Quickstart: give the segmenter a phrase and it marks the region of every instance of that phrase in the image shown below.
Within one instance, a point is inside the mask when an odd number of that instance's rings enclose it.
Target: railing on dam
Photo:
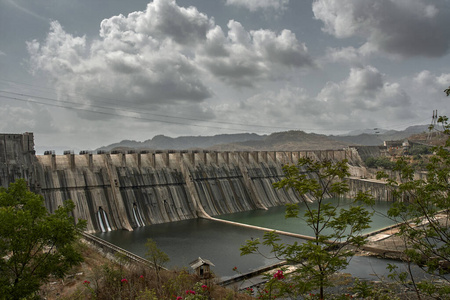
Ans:
[[[92,244],[96,247],[107,253],[114,255],[118,253],[122,255],[128,259],[132,262],[146,266],[151,268],[155,268],[155,265],[151,262],[135,254],[117,246],[102,239],[91,234],[84,232],[80,232],[83,238],[88,242]],[[160,266],[158,267],[167,270],[166,268]]]

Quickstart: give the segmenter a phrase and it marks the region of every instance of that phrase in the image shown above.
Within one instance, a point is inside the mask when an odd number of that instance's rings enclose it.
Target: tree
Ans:
[[[450,85],[449,88],[445,89],[444,91],[448,97],[449,95],[450,97]]]
[[[146,255],[145,255],[153,264],[157,277],[158,282],[160,282],[160,271],[163,266],[170,260],[168,255],[164,252],[158,248],[156,242],[149,238],[146,243],[145,246],[147,250]]]
[[[386,179],[394,194],[400,201],[394,203],[388,212],[390,217],[401,223],[398,235],[402,237],[406,246],[405,255],[408,265],[417,264],[426,272],[435,276],[431,279],[419,281],[409,267],[407,272],[398,273],[391,265],[392,276],[404,282],[411,281],[419,300],[423,294],[438,297],[450,294],[450,278],[441,275],[450,269],[450,219],[449,215],[450,201],[450,152],[444,146],[434,147],[434,154],[429,157],[429,161],[426,166],[426,178],[416,178],[414,169],[409,162],[403,159],[398,160],[394,169],[400,174],[395,178],[390,177],[382,171],[376,176],[380,179]],[[444,135],[450,136],[450,127],[447,116],[439,116],[438,121],[442,126]],[[443,284],[436,283],[433,278],[439,278]],[[450,146],[450,138],[446,139],[446,147]]]
[[[85,229],[85,221],[80,221],[76,224],[70,214],[74,208],[73,201],[67,201],[52,214],[45,209],[43,197],[28,191],[26,180],[20,179],[10,185],[8,189],[0,188],[0,294],[7,299],[20,299],[34,295],[42,284],[48,281],[51,275],[61,278],[69,271],[72,266],[81,262],[82,258],[74,245],[78,238],[79,231]]]
[[[298,293],[304,293],[319,288],[320,298],[324,299],[324,288],[331,285],[330,278],[335,272],[344,268],[348,265],[348,259],[355,254],[350,245],[358,247],[365,243],[365,238],[360,235],[363,230],[369,228],[371,214],[361,205],[352,204],[348,209],[341,206],[341,196],[349,190],[345,177],[349,176],[347,161],[332,162],[327,160],[323,161],[315,161],[310,158],[300,158],[297,165],[284,165],[283,170],[285,178],[273,185],[278,189],[284,188],[293,189],[300,197],[300,203],[287,205],[286,212],[286,218],[298,217],[300,205],[305,207],[305,213],[303,217],[307,224],[313,231],[312,239],[303,243],[285,244],[279,243],[280,239],[275,232],[269,232],[264,235],[262,244],[269,246],[273,255],[282,260],[286,260],[288,264],[298,266],[293,272],[285,275],[287,280],[295,285]],[[260,240],[247,240],[247,244],[241,247],[241,255],[259,252]],[[357,199],[369,202],[374,200],[369,194],[359,193]],[[333,200],[329,201],[332,196]]]

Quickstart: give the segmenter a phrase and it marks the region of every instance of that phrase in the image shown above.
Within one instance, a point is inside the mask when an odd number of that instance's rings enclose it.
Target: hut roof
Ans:
[[[196,269],[201,266],[204,265],[208,265],[215,266],[212,262],[206,259],[202,259],[200,256],[199,258],[195,260],[190,263],[191,268]]]

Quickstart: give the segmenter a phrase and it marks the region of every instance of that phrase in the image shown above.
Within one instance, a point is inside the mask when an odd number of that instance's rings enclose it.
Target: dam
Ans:
[[[200,218],[207,218],[234,213],[269,208],[299,201],[296,195],[290,191],[276,190],[272,187],[273,183],[283,178],[282,166],[286,164],[295,164],[300,157],[311,157],[318,160],[348,160],[351,174],[349,198],[353,197],[358,190],[370,190],[379,200],[389,200],[392,196],[383,183],[365,179],[371,177],[370,172],[363,165],[358,148],[348,148],[340,150],[300,151],[286,151],[222,152],[201,150],[181,151],[157,151],[94,153],[83,151],[77,154],[67,151],[62,155],[55,155],[51,150],[42,155],[35,155],[33,132],[22,134],[0,134],[0,186],[6,187],[17,178],[25,178],[31,191],[44,195],[46,208],[52,212],[67,199],[72,199],[76,206],[73,215],[76,219],[86,219],[88,232],[104,232],[122,229],[130,231],[144,226]]]

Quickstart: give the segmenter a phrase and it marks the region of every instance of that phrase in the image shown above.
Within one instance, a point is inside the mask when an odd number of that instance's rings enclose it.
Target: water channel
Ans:
[[[256,229],[248,228],[205,219],[194,219],[182,221],[155,225],[138,228],[131,232],[122,230],[96,234],[100,237],[116,245],[145,258],[145,243],[148,238],[154,239],[161,250],[169,255],[170,261],[167,266],[171,268],[189,268],[189,263],[199,257],[210,260],[214,264],[213,271],[218,276],[224,279],[237,275],[232,268],[237,267],[240,272],[244,273],[278,262],[277,260],[255,255],[240,256],[240,247],[248,239],[262,238],[264,232]],[[236,222],[307,235],[311,233],[301,218],[284,219],[285,206],[271,208],[267,210],[258,210],[220,216],[221,219],[230,220]],[[394,222],[383,216],[391,204],[386,202],[377,202],[374,207],[375,211],[369,232],[391,225]],[[373,258],[355,258],[349,267],[352,273],[359,272],[356,276],[367,277],[374,272],[368,266],[373,265],[379,268],[379,261]],[[285,236],[281,236],[284,243],[291,243],[300,239]],[[342,207],[348,206],[350,201],[342,201]],[[363,271],[358,265],[364,265]],[[298,216],[303,216],[302,210]]]

